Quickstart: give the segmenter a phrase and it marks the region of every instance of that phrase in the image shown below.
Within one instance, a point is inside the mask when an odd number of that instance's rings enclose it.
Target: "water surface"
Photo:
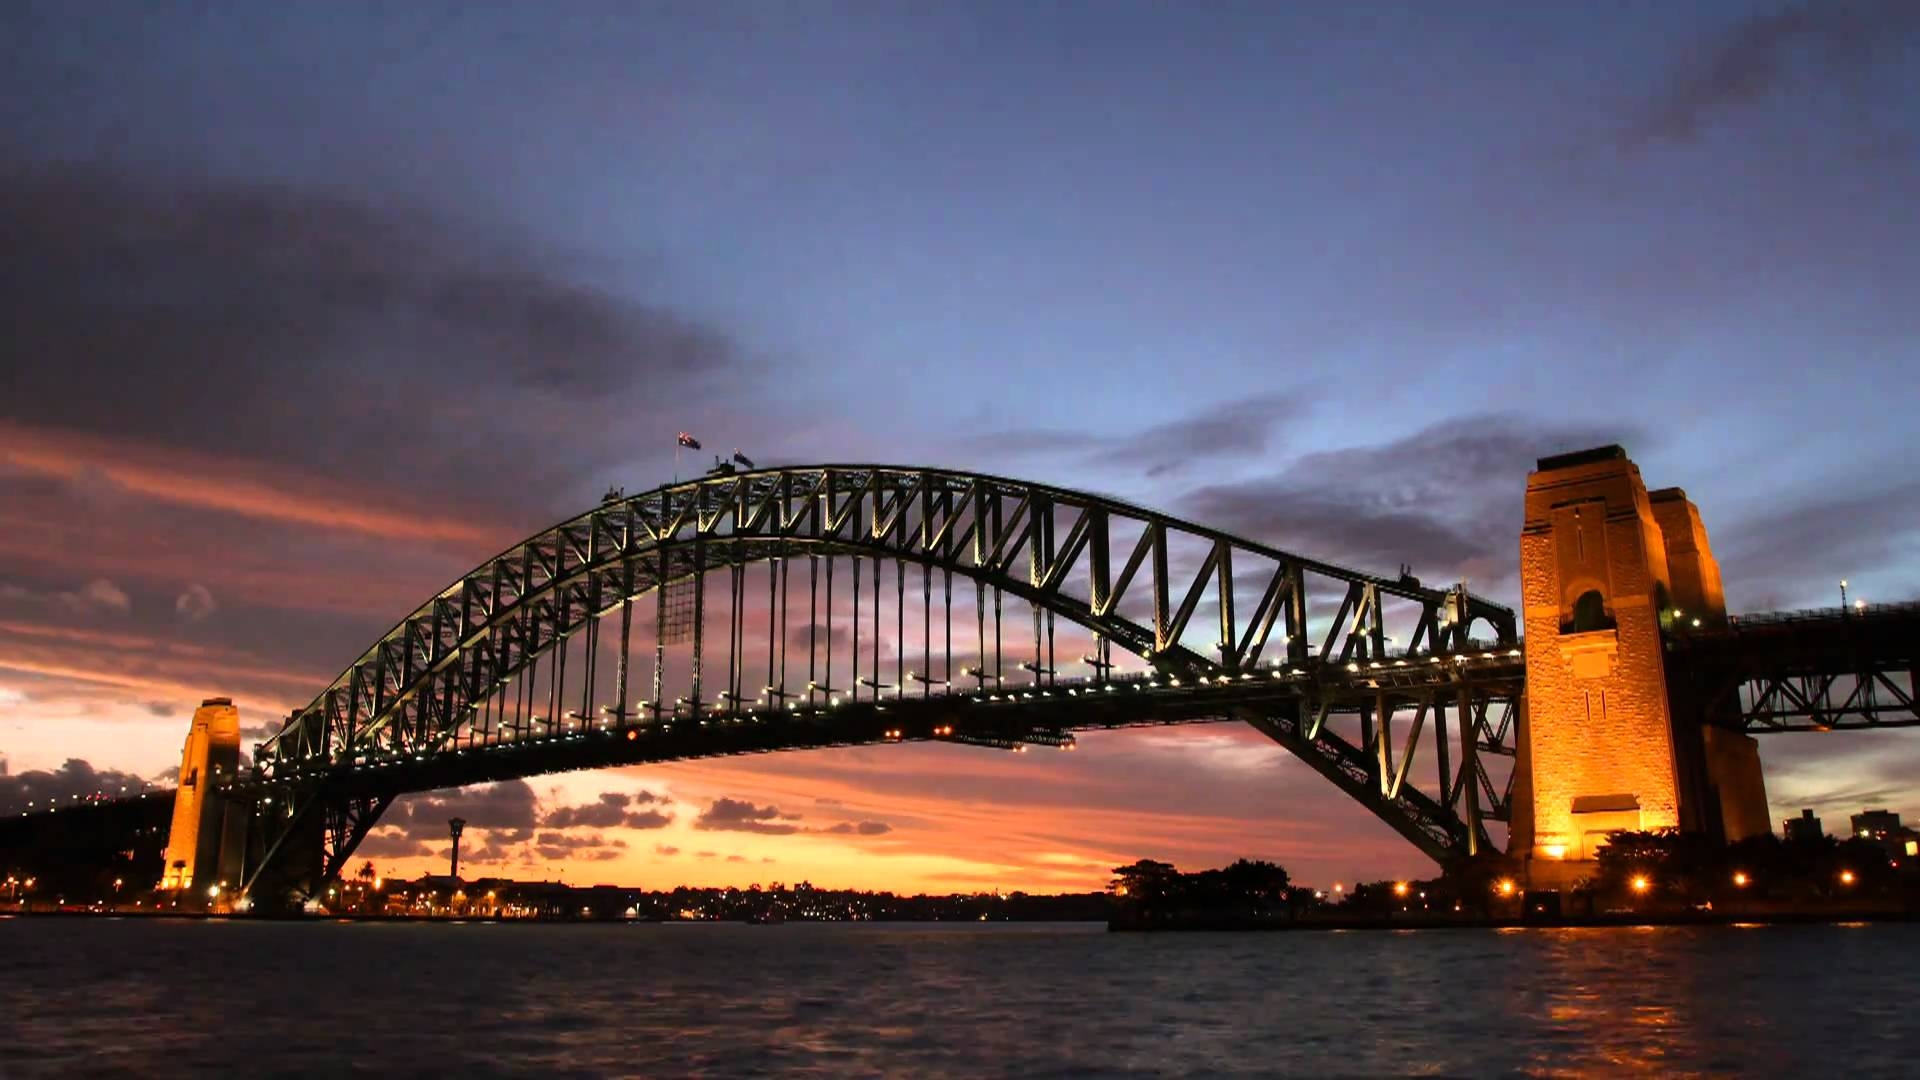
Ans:
[[[85,1075],[739,1075],[775,1072],[817,1076],[1305,1075],[1310,1076],[1579,1074],[1602,1075],[1901,1076],[1920,1071],[1920,925],[1129,935],[1081,925],[668,925],[320,924],[0,918],[0,1076]]]

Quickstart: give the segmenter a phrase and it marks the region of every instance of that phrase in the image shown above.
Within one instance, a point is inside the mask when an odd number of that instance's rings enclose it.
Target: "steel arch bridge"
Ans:
[[[1493,849],[1486,822],[1508,819],[1523,672],[1513,612],[1465,591],[1352,571],[1099,495],[968,472],[878,465],[819,465],[712,474],[629,497],[617,495],[494,556],[407,615],[262,745],[227,793],[252,807],[245,887],[253,897],[307,897],[339,874],[355,847],[399,794],[563,770],[748,752],[931,739],[1000,747],[1073,746],[1072,729],[1239,719],[1266,733],[1442,864]],[[1070,661],[1083,674],[1061,678],[1063,638]]]

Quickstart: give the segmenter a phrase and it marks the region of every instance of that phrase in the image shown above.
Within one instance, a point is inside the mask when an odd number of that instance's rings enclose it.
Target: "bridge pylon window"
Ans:
[[[1582,633],[1616,628],[1615,622],[1606,610],[1603,594],[1599,590],[1589,589],[1581,594],[1574,602],[1571,619],[1562,626],[1562,633]]]

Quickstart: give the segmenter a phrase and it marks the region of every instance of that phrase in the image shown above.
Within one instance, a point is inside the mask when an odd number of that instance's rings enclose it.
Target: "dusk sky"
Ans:
[[[0,12],[0,812],[73,784],[170,777],[195,704],[233,695],[254,742],[318,692],[397,619],[487,556],[623,487],[633,493],[672,480],[677,430],[766,464],[868,461],[978,469],[1122,496],[1290,550],[1390,574],[1401,564],[1515,604],[1521,497],[1535,457],[1618,440],[1653,487],[1682,486],[1702,510],[1735,612],[1823,605],[1920,597],[1920,3],[1531,4],[129,3],[12,0]],[[793,881],[931,891],[1098,888],[1110,867],[1145,856],[1193,867],[1272,857],[1313,883],[1432,872],[1412,846],[1251,729],[1211,726],[1086,735],[1077,754],[1014,755],[942,745],[823,751],[550,777],[407,801],[361,851],[393,874],[439,869],[447,816],[467,816],[470,872],[651,886]],[[1809,805],[1834,820],[1872,804],[1920,816],[1920,731],[1766,738],[1761,746],[1775,819]]]

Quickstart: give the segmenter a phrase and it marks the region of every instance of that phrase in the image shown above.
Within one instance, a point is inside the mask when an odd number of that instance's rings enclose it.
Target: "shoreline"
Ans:
[[[1736,926],[1807,925],[1920,921],[1920,912],[1901,909],[1848,909],[1819,911],[1614,913],[1569,916],[1416,918],[1318,917],[1297,920],[1179,919],[1164,923],[1132,923],[1109,921],[1110,933],[1317,931],[1323,932],[1482,929],[1541,929],[1696,926]]]
[[[1620,913],[1547,918],[1312,918],[1284,921],[1225,919],[1186,919],[1165,923],[1143,924],[1093,920],[798,920],[773,925],[953,926],[1102,925],[1111,933],[1333,932],[1365,931],[1488,930],[1700,926],[1737,927],[1920,922],[1920,911],[1846,909],[1833,911]],[[412,916],[375,914],[307,915],[276,917],[216,912],[140,911],[19,911],[0,911],[0,921],[23,919],[232,921],[283,924],[459,924],[569,926],[641,925],[654,926],[770,925],[744,920],[654,920],[634,918],[504,918],[481,915]]]

